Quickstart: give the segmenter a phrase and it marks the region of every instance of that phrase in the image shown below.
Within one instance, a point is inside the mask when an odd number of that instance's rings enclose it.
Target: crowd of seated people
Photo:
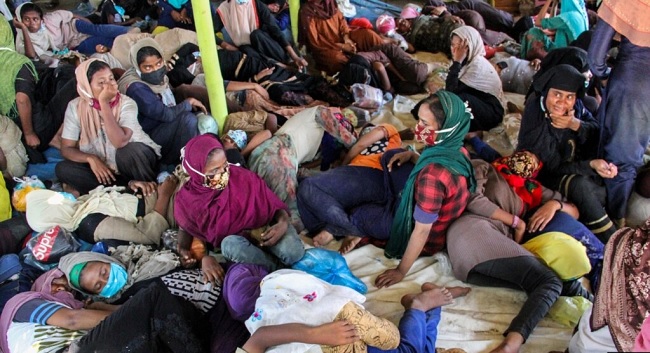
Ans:
[[[212,115],[191,0],[106,0],[86,17],[76,11],[96,6],[83,1],[75,11],[45,11],[35,2],[8,3],[0,28],[0,110],[0,353],[117,351],[140,352],[308,352],[315,348],[325,352],[435,352],[442,310],[456,298],[472,295],[469,285],[518,289],[528,295],[490,353],[519,352],[562,295],[590,302],[567,346],[569,352],[642,351],[650,348],[650,301],[647,281],[650,223],[627,225],[631,196],[650,197],[643,156],[650,141],[650,82],[642,68],[650,59],[650,36],[643,26],[650,10],[643,0],[604,0],[591,22],[584,0],[544,1],[533,16],[514,16],[480,0],[437,1],[405,5],[397,17],[383,13],[374,24],[366,18],[347,18],[335,0],[306,0],[298,10],[299,33],[291,33],[289,6],[284,0],[224,0],[211,8],[228,116],[220,127]],[[387,292],[415,271],[417,259],[442,253],[448,257],[452,274],[467,287],[453,287],[427,282],[400,298],[404,311],[398,326],[364,307],[366,284]],[[383,248],[385,258],[397,260],[364,285],[347,266],[345,255],[369,244]],[[518,113],[516,143],[508,155],[501,155],[481,137],[501,124],[508,113]],[[401,125],[381,119],[394,93],[417,99]],[[359,87],[383,97],[371,109],[356,97]],[[443,63],[419,61],[419,52],[438,53]],[[445,74],[440,87],[430,83],[441,69]],[[522,96],[519,107],[507,98],[511,94]]]

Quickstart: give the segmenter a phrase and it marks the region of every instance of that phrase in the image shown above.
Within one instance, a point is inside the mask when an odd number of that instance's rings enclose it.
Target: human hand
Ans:
[[[191,18],[184,16],[181,19],[181,23],[187,24],[191,24],[193,23],[191,19]]]
[[[298,67],[298,69],[302,71],[302,70],[308,66],[308,64],[307,60],[301,57],[298,57],[295,61]]]
[[[404,278],[404,274],[397,268],[391,269],[385,271],[377,277],[375,281],[375,287],[380,288],[388,287],[396,283],[400,282]]]
[[[554,216],[557,211],[561,208],[560,201],[550,200],[543,205],[529,218],[528,229],[531,233],[532,232],[542,231],[551,220]]]
[[[356,45],[355,43],[350,41],[351,42],[346,42],[341,46],[341,50],[345,53],[354,54],[357,52]]]
[[[221,45],[222,48],[226,50],[233,51],[237,51],[239,50],[238,47],[235,46],[227,42],[223,41]]]
[[[455,46],[452,42],[451,48],[452,60],[456,62],[462,63],[465,58],[467,57],[468,51],[469,49],[467,44],[466,41],[461,39],[459,44]]]
[[[522,240],[526,230],[526,222],[520,219],[514,232],[514,241],[520,244]]]
[[[102,90],[98,96],[97,99],[98,99],[100,103],[108,103],[115,98],[118,92],[118,86],[115,80],[111,80],[103,84]]]
[[[22,29],[20,30],[26,29],[26,26],[20,21],[14,18],[13,21],[14,27],[17,29]]]
[[[93,155],[92,157],[88,159],[88,163],[92,171],[96,177],[98,181],[102,184],[109,185],[116,181],[116,177],[114,175],[113,171],[98,157]]]
[[[465,25],[465,23],[463,19],[457,16],[453,16],[453,14],[450,18],[452,22],[461,25]]]
[[[565,115],[561,115],[550,113],[549,114],[551,121],[551,125],[556,128],[561,129],[567,129],[577,130],[580,124],[577,118],[575,118],[575,110],[571,109]]]
[[[410,161],[414,153],[415,152],[411,151],[407,150],[408,151],[399,152],[392,156],[388,163],[388,171],[391,172],[395,163],[399,166],[400,166],[409,161]]]
[[[214,257],[210,256],[204,256],[201,262],[201,268],[203,273],[203,277],[204,283],[211,282],[215,286],[222,284],[225,276],[225,272],[222,267]]]
[[[270,75],[274,72],[275,68],[275,66],[271,66],[273,67],[266,68],[262,70],[255,75],[253,77],[254,81],[258,82],[260,80]]]
[[[173,20],[173,21],[177,22],[181,22],[183,18],[183,17],[180,12],[173,10],[171,12],[171,16]]]
[[[128,186],[132,191],[137,192],[139,188],[142,192],[144,196],[148,196],[153,194],[156,192],[157,188],[157,184],[154,182],[149,182],[132,180],[128,182]]]
[[[191,254],[190,249],[181,249],[180,247],[176,249],[179,254],[179,257],[182,267],[187,268],[191,268],[195,266],[197,262],[197,261]]]
[[[617,166],[602,159],[596,159],[590,161],[590,167],[596,171],[602,178],[610,179],[615,177],[618,173]]]
[[[278,13],[280,10],[280,5],[277,3],[271,3],[273,4],[268,4],[267,6],[272,13]]]
[[[192,97],[188,98],[185,100],[190,104],[193,109],[193,110],[197,110],[207,114],[207,110],[205,106],[198,100]]]
[[[288,224],[286,220],[280,220],[275,224],[267,229],[265,232],[261,234],[262,246],[272,246],[276,244],[286,233],[288,228]]]
[[[351,323],[346,320],[340,320],[324,324],[311,328],[312,333],[308,336],[313,337],[318,337],[319,344],[330,346],[336,346],[354,343],[360,339],[359,335],[354,324]]]
[[[40,144],[40,140],[37,135],[33,132],[26,134],[24,134],[26,144],[30,147],[34,148],[34,149],[38,147]]]
[[[539,70],[541,67],[541,60],[539,59],[533,59],[529,64],[532,68],[535,71],[539,71]]]
[[[253,89],[253,90],[259,94],[265,99],[268,100],[270,99],[268,92],[262,86],[256,83]]]

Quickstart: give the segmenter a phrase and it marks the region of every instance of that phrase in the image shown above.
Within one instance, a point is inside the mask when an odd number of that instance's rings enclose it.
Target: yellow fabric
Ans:
[[[535,255],[548,265],[563,280],[572,280],[583,276],[591,271],[591,267],[586,252],[586,248],[578,241],[564,233],[558,232],[550,232],[537,236],[524,244],[522,246]]]
[[[169,30],[169,28],[164,26],[158,26],[152,31],[152,35],[156,35],[164,32],[168,30]]]
[[[0,174],[0,222],[11,218],[12,209],[11,206],[9,193],[6,187],[4,178]]]

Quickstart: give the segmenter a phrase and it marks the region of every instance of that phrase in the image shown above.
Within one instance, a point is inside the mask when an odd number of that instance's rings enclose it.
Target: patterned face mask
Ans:
[[[211,175],[203,175],[205,179],[204,186],[214,190],[220,191],[225,189],[228,184],[230,172],[229,171],[229,164],[226,164],[223,172],[217,174]]]
[[[229,163],[226,162],[225,166],[223,167],[223,171],[216,174],[211,175],[207,175],[198,171],[189,164],[184,158],[185,148],[181,149],[182,167],[187,174],[187,167],[191,170],[204,178],[203,185],[208,188],[215,190],[220,191],[224,190],[228,184],[229,180],[230,173],[229,168]]]

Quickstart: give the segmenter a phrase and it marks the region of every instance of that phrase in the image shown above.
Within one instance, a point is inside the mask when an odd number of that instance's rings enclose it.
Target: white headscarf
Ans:
[[[477,30],[469,26],[462,26],[452,31],[452,36],[456,35],[467,42],[468,47],[467,62],[461,69],[459,76],[460,81],[472,88],[492,95],[499,100],[504,109],[506,108],[506,102],[502,88],[502,84],[499,76],[494,68],[485,57],[486,52],[484,46],[483,41]]]

